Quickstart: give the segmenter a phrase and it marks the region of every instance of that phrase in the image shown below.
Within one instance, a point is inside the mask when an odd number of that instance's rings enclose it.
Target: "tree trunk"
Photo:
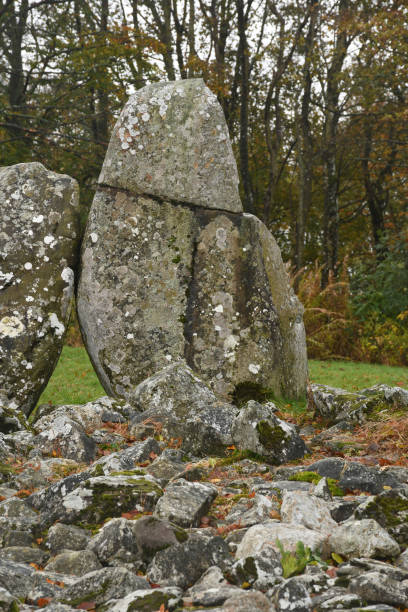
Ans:
[[[324,152],[324,180],[325,184],[324,203],[323,236],[323,265],[321,282],[322,288],[326,288],[331,272],[335,277],[337,274],[339,212],[338,207],[338,183],[336,166],[337,144],[337,129],[340,116],[339,101],[340,92],[339,83],[345,57],[350,43],[345,26],[344,21],[350,5],[350,0],[339,0],[338,17],[338,28],[337,37],[333,52],[332,60],[327,72],[326,110],[324,136],[325,143]]]
[[[242,183],[244,194],[244,209],[250,213],[254,213],[253,195],[251,185],[249,166],[248,118],[249,110],[249,49],[246,35],[247,19],[244,10],[244,5],[243,0],[236,0],[238,23],[239,46],[238,51],[238,58],[240,63],[241,79],[240,130],[240,140],[239,144],[240,158],[240,170]]]

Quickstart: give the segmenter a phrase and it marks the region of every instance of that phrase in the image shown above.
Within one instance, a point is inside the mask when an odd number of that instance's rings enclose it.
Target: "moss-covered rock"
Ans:
[[[383,492],[378,495],[370,497],[356,508],[354,515],[356,519],[375,519],[401,546],[408,547],[408,498],[404,491],[400,489],[391,489]]]
[[[275,407],[267,404],[262,405],[254,401],[250,401],[243,407],[234,421],[232,432],[234,443],[237,448],[244,450],[249,450],[263,457],[267,461],[273,464],[279,464],[303,457],[307,448],[293,426],[283,421],[274,415]]]

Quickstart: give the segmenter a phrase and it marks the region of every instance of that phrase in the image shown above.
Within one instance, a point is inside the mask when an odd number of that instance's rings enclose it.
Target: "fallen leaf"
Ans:
[[[38,605],[41,609],[42,608],[46,606],[51,602],[51,598],[49,597],[42,597],[37,600],[37,607]]]
[[[86,610],[90,611],[91,610],[95,610],[96,606],[96,603],[91,601],[87,601],[89,602],[83,602],[77,605],[76,608],[77,609],[82,610]]]

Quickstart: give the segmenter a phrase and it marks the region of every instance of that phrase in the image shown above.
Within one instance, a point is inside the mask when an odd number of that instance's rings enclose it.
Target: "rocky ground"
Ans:
[[[84,406],[41,407],[30,427],[4,408],[0,410],[2,429],[9,432],[0,435],[1,482],[0,489],[0,609],[16,612],[42,609],[56,612],[74,610],[121,611],[212,610],[240,612],[366,610],[391,611],[408,609],[408,467],[406,457],[406,413],[408,393],[402,389],[380,386],[354,394],[313,384],[310,390],[308,412],[295,417],[270,403],[249,402],[233,410],[233,419],[227,422],[219,417],[227,407],[213,405],[211,395],[190,382],[191,406],[188,410],[186,386],[180,415],[166,403],[162,379],[154,383],[161,391],[162,402],[156,401],[151,383],[140,388],[138,409],[105,397]],[[292,451],[307,443],[304,457],[290,461]],[[253,418],[256,440],[242,433]],[[219,450],[224,442],[223,456],[210,456],[211,442]],[[271,423],[281,424],[271,438]],[[253,451],[238,451],[246,445]],[[265,450],[263,457],[253,449]]]

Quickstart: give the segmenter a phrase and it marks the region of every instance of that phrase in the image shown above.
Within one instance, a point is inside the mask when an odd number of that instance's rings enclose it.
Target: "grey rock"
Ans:
[[[401,490],[394,489],[384,491],[378,495],[370,497],[358,506],[354,512],[354,519],[374,519],[403,547],[408,546],[408,495]]]
[[[30,546],[35,538],[38,531],[39,518],[37,514],[27,505],[26,500],[11,497],[0,503],[0,546],[8,547],[13,546]]]
[[[202,517],[206,514],[212,502],[217,495],[217,490],[214,486],[202,483],[191,483],[181,479],[168,484],[163,495],[157,503],[154,513],[155,517],[166,519],[171,521],[182,527],[189,527],[198,526]]]
[[[57,522],[49,528],[45,544],[53,556],[69,546],[70,551],[82,551],[86,548],[91,539],[89,532],[84,529],[71,525],[67,525],[63,523]]]
[[[46,566],[46,570],[50,571],[78,576],[82,576],[90,572],[98,570],[102,568],[102,566],[95,554],[89,550],[83,550],[81,551],[68,551],[62,552],[49,561]]]
[[[357,594],[368,603],[377,603],[405,607],[408,605],[408,581],[399,582],[392,579],[382,573],[373,571],[365,573],[352,579],[349,587],[350,591]]]
[[[2,292],[0,311],[0,387],[10,401],[7,407],[21,410],[26,416],[32,411],[55,366],[61,350],[65,329],[69,319],[79,238],[78,189],[77,183],[70,177],[49,172],[38,162],[0,168],[0,190],[2,203],[2,215],[0,223],[0,288]]]
[[[227,404],[219,400],[204,382],[197,378],[191,369],[182,362],[178,362],[163,369],[137,386],[134,393],[134,400],[143,412],[137,419],[144,420],[160,421],[163,426],[163,433],[169,438],[173,437],[181,439],[182,447],[196,455],[223,454],[227,446],[232,444],[231,429],[234,418],[238,412],[234,405]]]
[[[323,477],[316,485],[312,494],[326,501],[330,501],[332,500],[332,496],[328,483],[327,478]]]
[[[298,527],[295,525],[281,523],[277,521],[270,521],[259,525],[252,526],[248,529],[237,549],[236,556],[237,559],[261,554],[266,547],[271,546],[278,550],[276,542],[279,539],[285,549],[295,553],[297,541],[302,541],[304,545],[321,554],[325,546],[327,536],[319,532],[303,527]]]
[[[260,554],[241,558],[233,564],[228,573],[229,580],[234,584],[240,586],[246,583],[256,589],[264,592],[273,587],[282,580],[282,568],[279,554],[275,549],[270,546],[265,546]]]
[[[313,600],[313,605],[317,612],[322,612],[326,611],[331,612],[334,610],[349,610],[355,606],[358,606],[360,609],[364,604],[364,600],[359,596],[355,594],[343,593],[343,594],[332,597],[326,600],[319,605]]]
[[[180,472],[184,471],[185,465],[181,462],[175,462],[165,458],[166,457],[158,457],[148,466],[146,468],[146,472],[155,478],[159,482],[161,486],[165,486],[172,478],[180,474]]]
[[[181,81],[151,84],[137,91],[127,102],[115,126],[98,183],[139,193],[162,197],[203,207],[241,212],[242,208],[238,192],[238,176],[224,115],[215,95],[206,86],[201,78]]]
[[[395,562],[397,566],[403,569],[408,571],[408,547],[406,550],[402,552],[396,560]]]
[[[157,455],[161,454],[161,449],[159,444],[154,438],[150,437],[145,440],[140,442],[136,442],[127,448],[119,452],[119,456],[125,460],[129,459],[132,463],[134,467],[134,465],[140,462],[144,462],[152,458],[152,454]]]
[[[28,563],[26,564],[34,563],[42,567],[49,558],[49,553],[38,548],[34,548],[29,546],[12,546],[10,547],[6,547],[2,549],[2,554],[6,558],[17,563]]]
[[[187,532],[178,526],[173,524],[168,521],[159,519],[154,516],[146,516],[132,522],[131,526],[138,551],[142,559],[146,562],[150,562],[156,553],[169,547],[175,544],[185,542],[188,538]]]
[[[132,528],[133,522],[124,518],[114,518],[104,525],[88,544],[88,549],[94,552],[101,562],[105,564],[109,563],[114,559],[120,559],[126,562],[133,562],[138,559],[139,554],[135,537]]]
[[[273,596],[273,601],[277,611],[282,612],[289,610],[296,610],[296,612],[311,612],[313,606],[311,598],[304,584],[296,578],[291,578],[276,587]]]
[[[277,494],[281,496],[284,493],[290,491],[295,491],[314,492],[314,485],[308,482],[297,481],[281,480],[273,480],[273,481],[256,484],[253,485],[253,489],[258,492],[265,494]]]
[[[34,584],[34,579],[35,571],[32,567],[22,564],[14,562],[8,559],[0,558],[0,587],[9,591],[13,596],[24,599]]]
[[[373,494],[381,493],[385,487],[397,488],[401,485],[396,477],[390,472],[382,471],[376,468],[366,466],[356,462],[348,462],[339,458],[334,457],[320,460],[312,464],[307,466],[304,470],[316,472],[322,476],[333,478],[339,481],[338,486],[343,489],[367,491]]]
[[[98,605],[104,603],[111,599],[119,599],[124,597],[134,591],[141,589],[148,589],[149,585],[146,580],[138,576],[123,567],[111,568],[107,567],[84,575],[73,584],[64,590],[63,594],[59,595],[59,600],[66,604],[73,605],[91,598]]]
[[[196,582],[208,568],[215,565],[224,569],[229,562],[229,548],[220,537],[209,537],[201,533],[193,533],[186,542],[176,544],[162,551],[157,552],[148,568],[147,576],[150,581],[166,586],[173,585],[184,589]]]
[[[27,461],[23,466],[23,470],[15,475],[12,480],[13,485],[18,487],[18,489],[35,489],[49,486],[51,480],[56,480],[58,476],[70,471],[74,472],[81,468],[76,461],[55,457],[44,460],[40,458]]]
[[[337,524],[331,516],[329,506],[325,501],[311,494],[301,491],[285,492],[280,510],[282,522],[300,526],[301,525],[310,529],[324,533],[329,534],[337,528]]]
[[[314,409],[315,413],[333,422],[341,421],[345,418],[352,421],[361,422],[365,419],[365,415],[369,410],[369,406],[367,398],[362,394],[350,392],[343,389],[336,388],[325,385],[312,383],[309,388],[308,396],[309,404],[309,409]]]
[[[222,612],[235,612],[239,610],[241,612],[274,612],[275,608],[264,594],[257,591],[253,591],[243,592],[241,591],[227,600],[222,607]]]
[[[358,499],[345,500],[337,498],[337,499],[330,503],[330,513],[332,518],[338,523],[340,523],[346,520],[352,516],[354,511],[358,506],[360,502]]]
[[[110,397],[104,396],[100,398],[82,405],[62,405],[57,407],[46,405],[36,411],[36,417],[34,423],[34,428],[37,433],[47,430],[58,417],[65,416],[80,424],[84,429],[89,430],[100,428],[107,422],[120,423],[125,423],[128,415],[134,412],[131,406],[122,401]]]
[[[243,498],[234,505],[228,514],[225,520],[226,524],[232,524],[237,523],[243,527],[247,527],[264,522],[270,519],[270,514],[272,510],[279,510],[279,505],[277,502],[273,503],[269,498],[264,495],[257,493],[253,498]]]
[[[155,610],[159,610],[162,606],[170,612],[176,609],[181,602],[181,590],[174,587],[160,587],[162,588],[148,589],[141,589],[134,591],[125,597],[119,600],[110,600],[104,605],[100,607],[101,612],[129,612],[133,611],[148,612]]]
[[[184,596],[184,605],[187,601],[193,606],[201,606],[208,607],[221,605],[229,598],[239,592],[238,588],[228,583],[225,579],[222,571],[218,567],[214,566],[208,569],[194,585],[187,590]]]
[[[149,511],[153,509],[158,499],[162,494],[162,490],[151,477],[127,474],[119,474],[115,475],[95,477],[80,483],[78,487],[62,497],[59,513],[60,519],[68,523],[82,522],[99,523],[115,514],[121,514],[137,508],[141,511]]]
[[[57,453],[64,457],[78,462],[89,463],[95,458],[96,448],[95,441],[86,434],[83,428],[76,422],[65,416],[60,416],[53,421],[48,429],[42,431],[33,440],[34,445],[38,448],[45,454]]]
[[[243,407],[234,421],[232,431],[232,437],[237,448],[249,450],[263,456],[271,463],[279,464],[303,457],[306,451],[306,446],[295,430],[294,426],[289,424],[275,416],[268,404],[262,405],[255,401],[251,400]]]
[[[408,390],[398,386],[394,387],[384,384],[378,384],[364,389],[358,392],[365,396],[377,398],[377,399],[387,403],[395,408],[403,408],[408,406]]]
[[[30,431],[20,430],[13,433],[8,434],[4,435],[3,440],[6,445],[11,449],[11,454],[19,457],[23,456],[27,456],[33,447],[34,434]]]
[[[390,558],[397,556],[401,550],[396,542],[374,519],[364,519],[357,521],[353,520],[342,524],[334,531],[330,537],[330,546],[331,550],[347,558],[356,557],[367,557]]]
[[[398,581],[408,580],[408,572],[402,568],[396,567],[390,564],[375,559],[365,558],[353,558],[337,567],[337,576],[345,576],[352,577],[360,575],[366,572],[375,571],[384,574],[391,579]]]

